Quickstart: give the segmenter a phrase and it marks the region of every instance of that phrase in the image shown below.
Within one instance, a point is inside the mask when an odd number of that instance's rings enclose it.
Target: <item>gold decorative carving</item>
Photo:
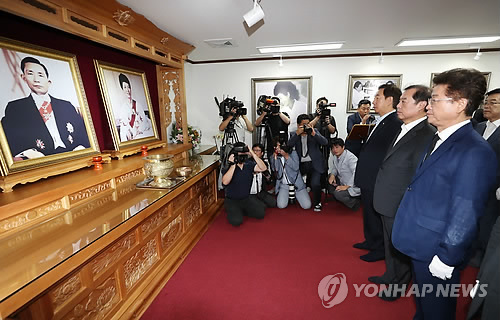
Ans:
[[[49,294],[52,304],[55,310],[56,310],[66,302],[69,300],[81,289],[82,285],[79,273],[76,273],[71,277],[58,286],[53,289]]]
[[[119,185],[127,181],[143,174],[143,170],[144,169],[140,168],[125,174],[117,177],[116,180],[116,184]]]
[[[114,305],[118,303],[120,298],[117,292],[115,277],[113,275],[95,289],[81,302],[74,307],[72,311],[62,318],[65,320],[85,320],[104,319],[109,313]]]
[[[128,186],[128,187],[120,189],[118,191],[119,196],[123,196],[135,190],[136,190],[136,188],[135,184],[132,184]]]
[[[169,38],[168,37],[164,37],[160,40],[160,44],[161,43],[164,45],[166,45],[167,41],[168,43]]]
[[[156,239],[152,239],[143,247],[124,264],[124,273],[126,289],[130,290],[151,267],[159,258],[158,253],[156,249]]]
[[[178,196],[172,201],[172,205],[174,209],[175,210],[180,208],[190,201],[190,194],[189,189]]]
[[[1,221],[0,224],[0,233],[6,232],[13,229],[21,227],[42,217],[62,211],[64,208],[63,203],[61,199],[55,201],[33,209],[29,210],[17,215]]]
[[[199,202],[199,198],[196,198],[186,207],[185,212],[185,220],[186,230],[191,227],[191,226],[201,214],[200,204]]]
[[[127,26],[135,21],[135,19],[130,13],[130,11],[123,11],[118,9],[118,10],[114,12],[113,17],[117,23],[121,26]]]
[[[165,113],[165,121],[164,126],[168,128],[172,123],[172,119],[175,118],[177,123],[182,124],[183,119],[182,118],[181,94],[180,83],[180,73],[177,69],[169,68],[162,68],[162,97],[164,102],[163,106]]]
[[[181,236],[182,232],[182,215],[179,215],[179,216],[170,222],[161,232],[161,242],[163,251],[168,251],[171,247],[175,242]]]
[[[98,199],[94,201],[88,203],[83,206],[78,206],[77,209],[71,209],[70,211],[74,220],[84,216],[89,212],[102,206],[113,200],[113,196],[114,195],[110,194]]]
[[[110,180],[105,182],[101,183],[75,193],[69,195],[70,203],[71,204],[87,199],[91,197],[107,190],[111,188],[111,184]]]
[[[169,215],[168,210],[168,205],[166,205],[159,210],[151,217],[147,220],[141,225],[141,229],[143,237],[145,237],[150,234],[153,230],[159,226],[164,222],[165,222]]]
[[[203,211],[213,203],[215,202],[214,190],[214,186],[210,186],[208,189],[208,191],[202,194],[202,206],[204,210]]]
[[[95,277],[105,269],[113,264],[131,248],[135,245],[136,241],[135,233],[131,231],[131,233],[121,239],[110,248],[105,251],[95,258],[91,263],[91,268],[93,276]]]
[[[206,192],[206,190],[208,186],[206,178],[203,178],[203,179],[196,183],[193,187],[194,194],[197,194],[201,192]]]

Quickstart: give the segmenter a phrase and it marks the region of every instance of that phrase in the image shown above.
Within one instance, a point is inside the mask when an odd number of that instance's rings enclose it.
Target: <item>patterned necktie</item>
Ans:
[[[426,155],[424,157],[423,161],[426,161],[427,159],[431,154],[432,153],[435,146],[438,140],[439,142],[440,138],[438,134],[435,134],[433,138],[430,146],[428,150],[427,151]]]
[[[52,115],[52,107],[50,102],[46,101],[44,101],[41,108],[40,107],[39,111],[45,123],[46,122],[50,119],[50,118]]]
[[[134,99],[132,103],[132,108],[133,112],[131,116],[130,123],[130,127],[132,127],[133,129],[134,125],[136,116],[136,102]]]

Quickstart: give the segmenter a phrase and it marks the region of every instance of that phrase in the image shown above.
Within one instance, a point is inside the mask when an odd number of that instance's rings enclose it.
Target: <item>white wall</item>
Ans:
[[[468,68],[475,68],[483,72],[492,72],[489,89],[500,87],[500,53],[483,53],[479,61],[473,60],[474,53],[461,54],[396,56],[386,56],[383,64],[378,63],[379,57],[333,58],[294,60],[284,60],[284,66],[280,67],[277,61],[229,63],[213,64],[185,64],[186,94],[188,118],[188,123],[201,129],[203,134],[202,139],[202,144],[214,144],[213,136],[218,133],[218,129],[221,119],[218,115],[218,109],[214,101],[214,96],[221,100],[223,94],[228,94],[242,101],[249,110],[251,110],[251,78],[302,76],[312,76],[312,104],[318,97],[325,96],[331,101],[337,103],[337,108],[331,111],[339,129],[339,137],[345,138],[347,114],[346,109],[349,74],[402,74],[402,82],[403,88],[412,84],[422,84],[429,85],[431,73],[444,71],[455,67]],[[249,134],[246,138],[247,144],[252,140]]]

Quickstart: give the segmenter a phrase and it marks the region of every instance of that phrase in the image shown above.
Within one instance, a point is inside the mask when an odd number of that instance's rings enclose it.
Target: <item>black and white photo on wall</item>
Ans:
[[[296,131],[297,126],[296,120],[298,115],[306,113],[311,114],[311,101],[312,79],[311,75],[305,77],[264,78],[252,78],[252,119],[253,123],[258,118],[256,105],[259,98],[262,95],[279,98],[280,102],[280,111],[286,113],[290,116],[290,124],[288,128],[290,132]]]
[[[379,86],[385,84],[390,83],[394,84],[398,87],[401,88],[402,74],[390,74],[388,75],[349,75],[348,93],[347,106],[347,112],[349,113],[356,112],[358,105],[359,101],[364,100],[368,100],[372,102],[374,98]],[[371,112],[375,112],[374,111],[372,106]]]
[[[3,174],[27,170],[60,162],[87,157],[99,153],[99,148],[75,55],[0,37],[0,117],[1,121],[0,132],[1,161]]]

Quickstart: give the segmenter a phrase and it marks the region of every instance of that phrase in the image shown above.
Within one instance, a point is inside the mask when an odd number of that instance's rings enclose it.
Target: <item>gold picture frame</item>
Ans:
[[[43,167],[52,166],[43,170],[43,177],[63,173],[90,165],[92,157],[100,152],[77,61],[75,55],[0,37],[0,72],[1,76],[0,97],[0,160],[2,175],[6,176]],[[36,173],[23,175],[23,183],[38,180]],[[12,177],[9,181],[18,181]]]
[[[100,88],[106,111],[107,117],[113,140],[114,147],[116,151],[139,145],[146,145],[160,141],[159,134],[157,129],[145,72],[140,70],[125,67],[97,60],[93,60],[98,77]]]
[[[384,75],[380,74],[364,75],[357,75],[353,74],[349,76],[347,106],[347,113],[353,113],[357,111],[359,101],[366,99],[372,102],[380,85],[392,82],[398,87],[401,88],[402,78],[402,74],[392,74]],[[372,105],[370,112],[374,112]]]

